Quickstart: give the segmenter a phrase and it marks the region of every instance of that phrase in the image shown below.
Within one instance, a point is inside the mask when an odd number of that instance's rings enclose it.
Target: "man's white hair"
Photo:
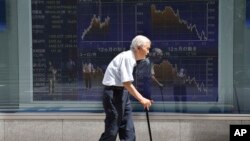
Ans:
[[[139,47],[143,47],[146,43],[150,43],[151,45],[151,41],[145,36],[141,35],[137,35],[136,38],[135,36],[131,43],[130,48],[132,50],[133,50]]]

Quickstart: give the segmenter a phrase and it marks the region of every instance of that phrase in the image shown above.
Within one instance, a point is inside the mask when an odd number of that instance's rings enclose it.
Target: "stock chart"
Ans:
[[[130,43],[134,36],[141,34],[147,36],[152,42],[152,48],[157,48],[161,49],[163,55],[160,62],[154,64],[155,76],[165,86],[161,88],[152,83],[152,98],[156,101],[218,101],[218,0],[173,0],[135,1],[129,0],[125,1],[113,0],[101,1],[103,0],[78,0],[69,4],[64,0],[57,0],[52,2],[44,1],[44,7],[39,7],[37,3],[42,1],[33,2],[33,26],[39,27],[49,25],[43,29],[43,35],[36,30],[33,30],[33,36],[38,38],[37,43],[33,43],[33,49],[40,50],[45,57],[44,64],[48,66],[49,57],[54,62],[59,59],[62,64],[56,64],[57,70],[57,81],[55,85],[55,94],[49,94],[49,81],[44,78],[44,85],[40,86],[33,86],[38,92],[33,94],[40,98],[36,100],[51,100],[56,99],[54,95],[59,95],[61,100],[77,100],[96,101],[100,100],[102,88],[101,82],[105,69],[112,58],[119,53],[130,48]],[[92,76],[92,88],[85,88],[85,76],[83,73],[83,66],[88,63],[93,64],[95,70]],[[65,74],[70,73],[67,69],[67,63],[70,58],[75,62],[75,69],[69,78],[64,78]],[[54,17],[55,21],[52,25],[45,23],[40,24],[36,18],[42,16],[48,20]],[[49,77],[48,69],[41,72],[35,70],[34,74],[36,76]],[[49,12],[44,15],[34,10],[43,10],[45,5]],[[44,41],[43,46],[40,43],[40,38],[44,38],[49,40]],[[32,59],[39,62],[39,58],[34,55]],[[43,91],[43,95],[47,95],[42,98],[39,91]],[[52,9],[57,5],[61,5],[65,5]],[[49,27],[55,27],[51,30],[48,30]],[[60,19],[64,21],[60,25]],[[50,33],[53,35],[48,35],[44,33]],[[70,84],[70,88],[66,89]],[[55,39],[48,39],[54,37]]]

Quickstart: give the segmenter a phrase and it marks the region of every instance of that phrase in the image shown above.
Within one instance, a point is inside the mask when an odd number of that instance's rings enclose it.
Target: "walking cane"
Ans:
[[[147,121],[149,134],[150,140],[151,141],[152,141],[151,127],[150,126],[149,116],[148,112],[149,112],[147,108],[145,108]]]
[[[163,87],[164,89],[163,85],[161,88],[160,86],[160,92],[162,97],[163,109],[164,107],[163,111],[165,112],[166,109],[165,102],[163,94]]]

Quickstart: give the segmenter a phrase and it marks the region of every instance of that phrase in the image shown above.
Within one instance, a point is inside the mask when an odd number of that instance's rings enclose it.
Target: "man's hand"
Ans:
[[[145,99],[147,98],[141,98],[143,99],[139,102],[143,105],[144,109],[148,109],[149,111],[149,107],[152,105],[153,101],[154,100]]]
[[[161,88],[165,86],[161,83],[159,83],[159,85]]]

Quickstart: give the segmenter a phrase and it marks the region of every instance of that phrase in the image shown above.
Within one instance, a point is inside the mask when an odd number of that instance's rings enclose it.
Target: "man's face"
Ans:
[[[149,53],[150,47],[151,49],[151,44],[150,43],[146,43],[144,46],[139,48],[140,59],[145,59],[146,57]]]

